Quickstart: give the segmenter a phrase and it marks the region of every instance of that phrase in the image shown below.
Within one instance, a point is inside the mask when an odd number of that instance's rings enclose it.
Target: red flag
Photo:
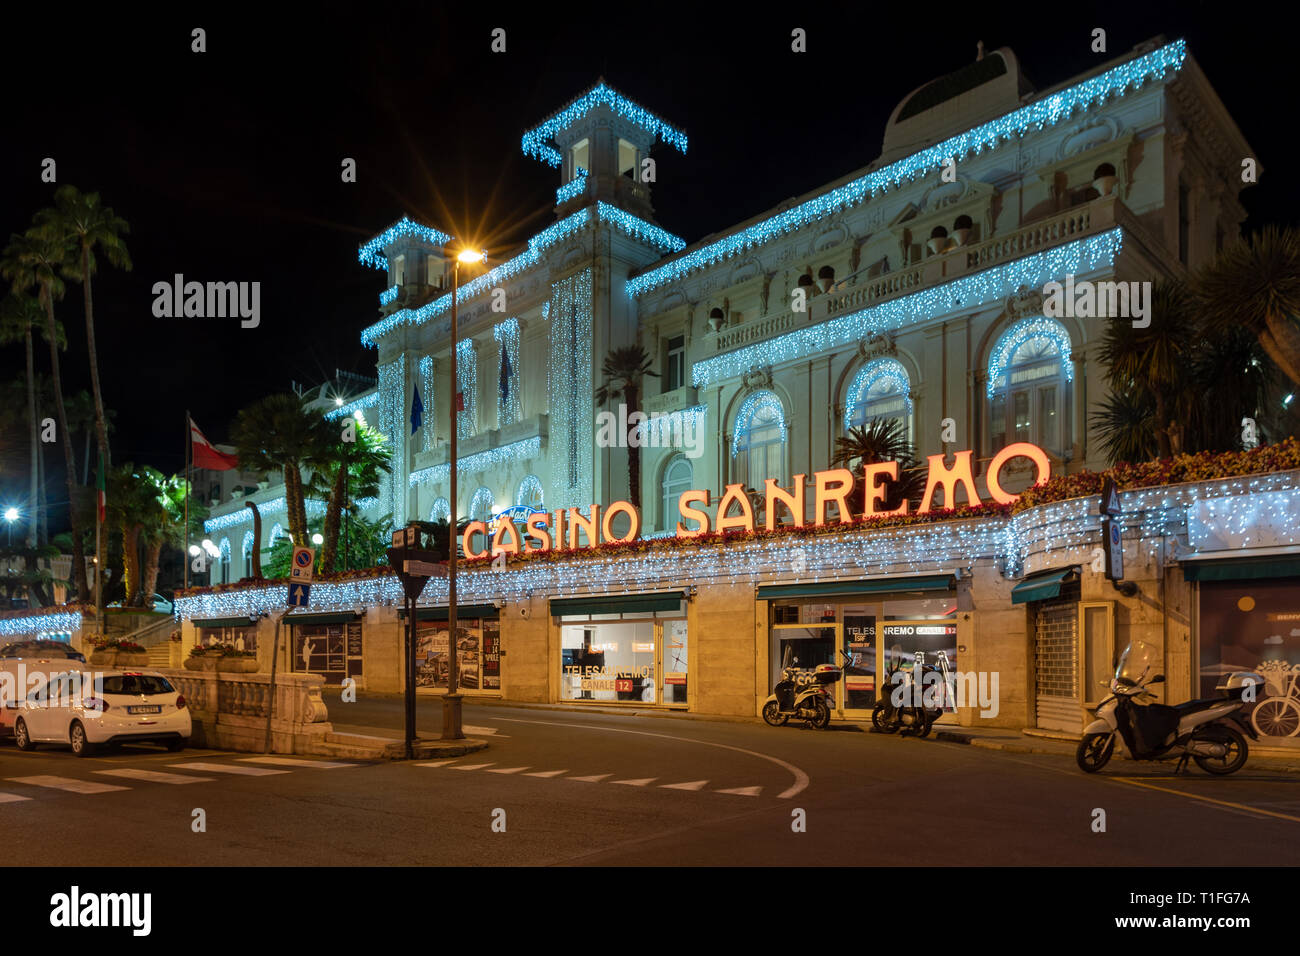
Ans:
[[[193,467],[210,470],[228,470],[238,467],[238,461],[236,457],[218,451],[205,437],[191,418],[190,423]]]

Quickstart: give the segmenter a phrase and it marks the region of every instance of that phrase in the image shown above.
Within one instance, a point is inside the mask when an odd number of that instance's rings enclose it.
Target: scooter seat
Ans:
[[[1230,698],[1224,697],[1218,697],[1214,698],[1207,698],[1194,700],[1172,705],[1173,709],[1182,714],[1192,713],[1232,702]]]

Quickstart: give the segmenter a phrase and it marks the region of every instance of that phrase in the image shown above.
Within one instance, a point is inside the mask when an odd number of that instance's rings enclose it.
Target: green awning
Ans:
[[[194,626],[204,628],[245,627],[250,626],[252,619],[248,614],[243,616],[205,619],[194,618],[190,620]]]
[[[296,625],[313,624],[331,624],[348,623],[359,619],[360,615],[352,611],[343,612],[326,612],[295,614],[286,615],[283,619],[285,623]]]
[[[685,596],[683,591],[646,594],[607,596],[596,596],[568,599],[551,599],[550,612],[552,616],[576,616],[580,615],[646,613],[678,610]]]
[[[1278,555],[1269,557],[1195,561],[1187,561],[1182,564],[1185,581],[1196,581],[1254,580],[1258,579],[1300,577],[1300,555]]]
[[[805,597],[890,592],[932,591],[945,591],[953,589],[954,579],[951,574],[925,576],[880,578],[867,580],[760,586],[758,590],[758,599],[765,600],[780,598]]]
[[[498,608],[492,604],[477,604],[473,605],[457,605],[457,621],[473,618],[498,618],[500,613]],[[416,607],[416,621],[447,621],[449,617],[447,605],[435,607]],[[405,607],[398,611],[399,618],[405,619]]]
[[[1078,566],[1071,566],[1066,568],[1040,572],[1028,576],[1013,588],[1011,593],[1013,604],[1020,604],[1043,600],[1059,596],[1063,584],[1078,571]]]

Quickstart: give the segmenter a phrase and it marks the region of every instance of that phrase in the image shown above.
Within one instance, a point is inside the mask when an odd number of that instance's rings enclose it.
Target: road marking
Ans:
[[[299,759],[295,758],[286,758],[271,756],[256,756],[258,757],[240,758],[241,762],[269,764],[287,766],[298,766],[319,769],[332,769],[359,766],[354,763]]]
[[[588,782],[599,782],[612,775],[608,773],[595,775],[569,777],[564,779],[575,781]]]
[[[0,803],[6,803],[24,801],[31,801],[30,797],[23,796],[9,793],[0,793]]]
[[[760,796],[762,789],[760,785],[740,788],[724,789],[717,790],[712,792],[717,793],[750,796]]]
[[[417,762],[413,764],[416,766],[425,767],[443,767],[457,762],[460,758],[452,758],[436,761]]]
[[[1251,813],[1263,815],[1300,823],[1300,817],[1262,809],[1239,803],[1217,799],[1157,785],[1127,777],[1107,777],[1102,779],[1112,780],[1150,789],[1165,792],[1184,797]]]
[[[541,772],[535,772],[524,774],[526,776],[545,778],[552,778],[568,772],[567,769]]]
[[[644,787],[657,778],[644,778],[642,779],[635,779],[612,781],[610,783],[621,785]]]
[[[482,736],[485,735],[490,735],[504,738],[508,738],[508,735],[499,734],[496,727],[482,727],[470,725],[462,725],[462,729],[465,733]]]
[[[207,762],[188,762],[168,765],[173,768],[256,776],[279,774],[285,774],[291,772],[286,770],[280,770],[258,767],[252,767],[239,764],[223,764]]]
[[[518,718],[498,717],[498,721],[516,722],[549,726],[565,726],[598,731],[621,733],[675,740],[739,752],[776,764],[791,773],[795,779],[795,783],[776,796],[782,799],[788,799],[798,794],[808,787],[810,782],[808,775],[801,769],[776,757],[739,747],[691,738],[634,730],[570,723],[530,720]]]
[[[37,775],[24,777],[8,778],[12,781],[53,789],[84,794],[89,794],[125,790],[129,788],[89,781],[50,775]]]
[[[120,769],[98,770],[95,773],[160,783],[177,785],[204,782],[211,782],[213,778],[168,773],[143,769],[124,768]]]
[[[448,768],[451,769],[465,771],[471,771],[493,766],[495,763],[491,763],[463,765],[459,765]]]
[[[697,781],[666,785],[660,785],[660,788],[683,790],[692,791],[697,791],[703,788],[708,782],[708,780]]]
[[[513,774],[528,769],[526,765],[521,767],[509,768],[504,768],[489,770],[486,772],[502,774]]]

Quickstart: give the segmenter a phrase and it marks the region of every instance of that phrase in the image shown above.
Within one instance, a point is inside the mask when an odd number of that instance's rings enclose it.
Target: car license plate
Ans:
[[[160,705],[141,705],[137,706],[128,706],[127,710],[129,714],[155,714],[160,713],[161,709]]]

